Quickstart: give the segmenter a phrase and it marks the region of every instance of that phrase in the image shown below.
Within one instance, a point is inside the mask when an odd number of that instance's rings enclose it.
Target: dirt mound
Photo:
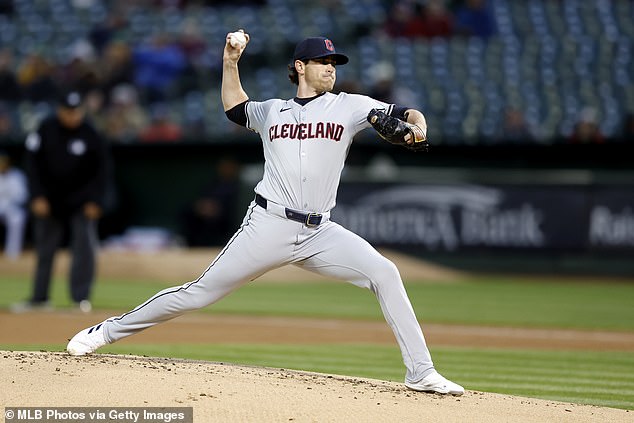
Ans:
[[[0,351],[0,402],[7,407],[46,406],[59,407],[193,407],[194,422],[232,421],[325,422],[345,421],[366,422],[397,421],[401,422],[438,421],[502,422],[511,421],[534,422],[584,422],[631,421],[631,413],[621,410],[469,391],[462,397],[443,396],[409,391],[401,384],[376,380],[267,368],[240,366],[222,363],[100,354],[84,357],[71,357],[64,353]]]

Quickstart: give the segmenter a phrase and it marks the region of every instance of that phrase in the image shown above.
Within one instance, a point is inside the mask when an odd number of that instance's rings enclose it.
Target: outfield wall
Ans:
[[[614,274],[634,274],[634,157],[630,143],[584,146],[559,145],[539,146],[437,147],[429,154],[416,154],[375,140],[361,139],[350,151],[333,217],[377,245],[396,249],[451,265],[488,270],[536,270],[554,272],[587,272],[595,269]],[[242,181],[233,224],[237,227],[243,218],[243,210],[253,197],[253,187],[262,175],[262,146],[251,137],[221,143],[197,144],[113,145],[114,179],[108,212],[100,226],[102,239],[120,233],[132,226],[164,228],[178,234],[182,212],[209,181],[217,180],[216,165],[224,157],[232,157],[242,165]],[[19,165],[23,153],[19,145],[9,149]]]

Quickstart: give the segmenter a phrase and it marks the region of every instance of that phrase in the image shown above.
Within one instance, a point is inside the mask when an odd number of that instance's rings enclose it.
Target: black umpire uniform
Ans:
[[[55,114],[43,120],[36,132],[29,134],[26,140],[26,163],[31,199],[31,211],[34,217],[33,227],[37,261],[32,297],[28,303],[33,307],[48,303],[52,267],[55,253],[62,243],[65,229],[70,228],[70,249],[73,256],[69,279],[72,300],[84,311],[90,311],[89,295],[95,275],[98,241],[97,222],[103,210],[108,177],[109,157],[106,142],[86,119],[82,104],[81,94],[75,90],[62,95]]]

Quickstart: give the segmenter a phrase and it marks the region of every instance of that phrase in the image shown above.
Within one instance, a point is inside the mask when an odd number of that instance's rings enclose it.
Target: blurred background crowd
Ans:
[[[294,96],[285,68],[296,43],[304,37],[320,34],[331,37],[339,50],[352,57],[350,64],[338,69],[338,90],[361,93],[423,110],[429,122],[429,135],[435,144],[566,143],[622,142],[632,138],[634,123],[634,3],[630,0],[318,0],[310,2],[297,0],[0,0],[0,143],[19,143],[53,108],[59,86],[75,86],[84,93],[89,114],[96,127],[114,143],[173,142],[217,143],[237,130],[224,116],[219,96],[222,50],[226,33],[242,27],[253,37],[242,62],[245,89],[253,99]]]

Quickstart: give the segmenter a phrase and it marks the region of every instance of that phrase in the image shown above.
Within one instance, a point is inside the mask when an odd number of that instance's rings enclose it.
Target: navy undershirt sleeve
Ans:
[[[243,102],[226,111],[225,113],[228,119],[237,124],[242,126],[246,126],[247,122],[246,107],[248,100]]]
[[[401,120],[406,120],[405,117],[405,112],[411,107],[394,106],[391,113],[390,112],[390,116],[395,117]]]

